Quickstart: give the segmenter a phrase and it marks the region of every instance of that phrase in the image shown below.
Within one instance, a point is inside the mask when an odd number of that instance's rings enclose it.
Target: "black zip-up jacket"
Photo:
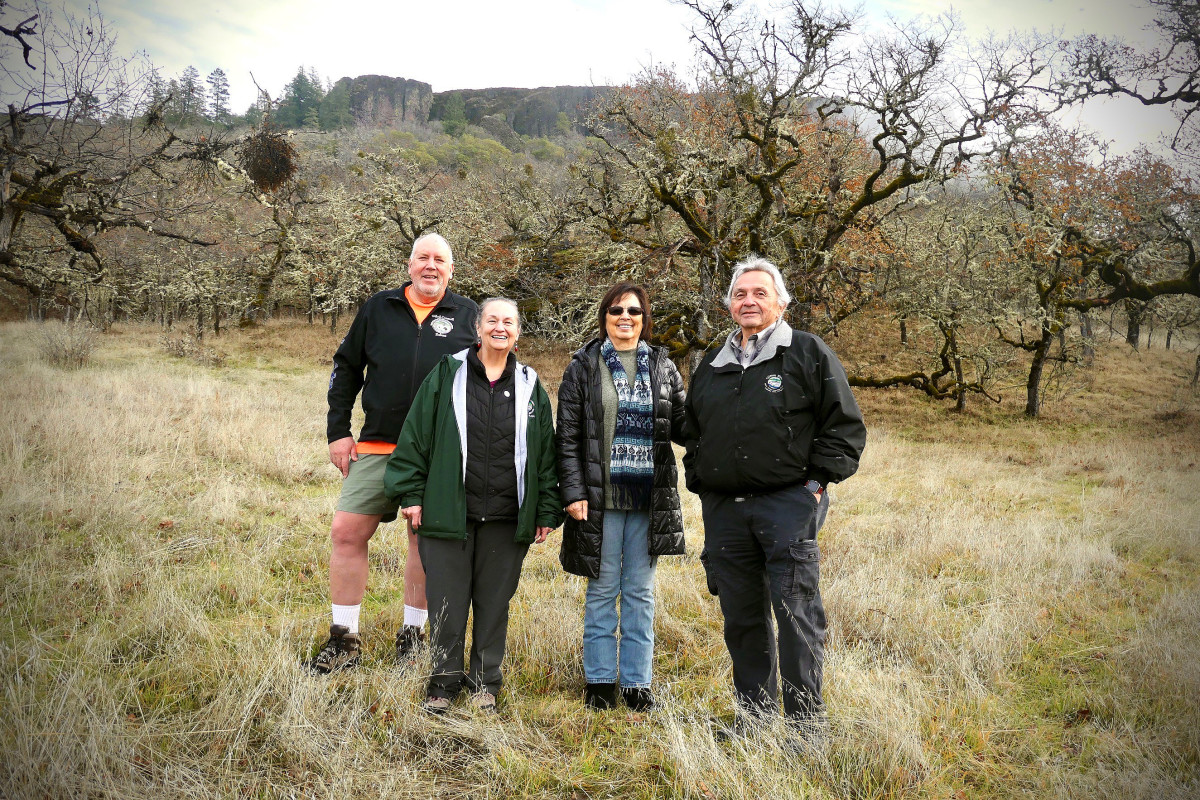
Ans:
[[[443,356],[457,352],[474,343],[478,308],[474,301],[448,291],[420,326],[404,295],[405,283],[401,288],[377,292],[362,305],[335,355],[328,393],[327,441],[331,442],[351,435],[351,415],[356,397],[361,389],[365,421],[359,435],[360,440],[396,442],[414,397],[423,380]]]
[[[476,348],[471,347],[466,358],[466,395],[465,399],[467,452],[464,485],[468,520],[485,521],[516,520],[519,508],[519,497],[515,456],[515,356],[510,353],[503,372],[494,385],[490,385],[485,368],[478,356]]]
[[[568,515],[564,523],[560,561],[566,572],[598,579],[603,531],[603,469],[600,451],[604,418],[600,380],[604,373],[599,364],[601,340],[594,339],[575,353],[564,374],[558,395],[556,443],[561,493],[564,506],[581,499],[589,502],[586,520],[578,521]],[[671,442],[683,443],[684,403],[685,396],[682,378],[663,347],[651,347],[650,374],[654,411],[653,478],[650,513],[649,554],[653,556],[684,554],[685,546],[676,461]]]
[[[839,359],[819,337],[792,329],[783,322],[762,347],[775,347],[775,352],[743,369],[725,345],[709,352],[694,372],[686,403],[687,415],[686,452],[684,458],[686,486],[691,491],[730,494],[770,492],[813,478],[823,485],[850,477],[857,469],[866,440],[865,425]]]

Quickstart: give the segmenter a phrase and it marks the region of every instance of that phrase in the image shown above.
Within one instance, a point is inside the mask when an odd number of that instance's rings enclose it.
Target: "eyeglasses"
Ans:
[[[644,312],[642,308],[638,307],[630,307],[612,306],[607,309],[608,316],[618,317],[627,312],[632,317],[637,317],[642,316]]]

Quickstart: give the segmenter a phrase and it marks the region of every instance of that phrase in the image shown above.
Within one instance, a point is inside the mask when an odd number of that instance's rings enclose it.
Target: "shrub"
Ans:
[[[159,340],[160,345],[164,351],[173,356],[187,359],[204,366],[221,366],[225,360],[225,355],[206,345],[192,333],[177,337],[163,335]]]
[[[44,323],[41,333],[41,354],[51,364],[68,369],[79,369],[87,364],[98,343],[96,329],[88,323],[78,321],[66,322],[49,321]]]

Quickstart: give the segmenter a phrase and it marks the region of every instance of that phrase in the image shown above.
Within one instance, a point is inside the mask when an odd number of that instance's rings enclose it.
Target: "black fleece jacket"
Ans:
[[[351,435],[351,415],[356,397],[361,389],[365,421],[360,433],[360,440],[395,443],[417,390],[426,376],[443,356],[458,352],[475,342],[477,307],[474,301],[448,291],[420,326],[404,295],[405,283],[401,288],[376,293],[362,305],[335,355],[328,393],[327,441],[331,442]]]

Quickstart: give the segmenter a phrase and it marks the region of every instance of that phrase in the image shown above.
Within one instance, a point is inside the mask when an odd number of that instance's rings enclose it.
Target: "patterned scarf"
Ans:
[[[601,347],[601,356],[611,372],[618,399],[618,404],[610,464],[610,483],[614,507],[628,509],[649,509],[653,480],[653,435],[654,431],[653,402],[649,368],[650,348],[639,340],[636,357],[636,372],[632,385],[611,341],[606,337]]]

